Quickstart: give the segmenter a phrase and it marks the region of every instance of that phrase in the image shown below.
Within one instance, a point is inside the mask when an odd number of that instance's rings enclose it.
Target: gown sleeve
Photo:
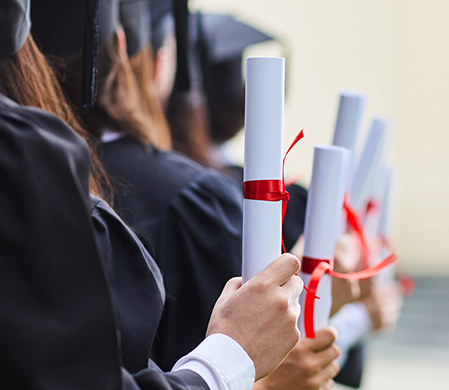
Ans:
[[[102,264],[107,278],[119,330],[122,364],[130,373],[135,373],[147,367],[151,348],[162,312],[165,298],[165,292],[160,272],[156,264],[135,234],[104,201],[91,195],[91,217]]]
[[[166,305],[153,350],[158,363],[164,370],[169,370],[178,359],[192,350],[204,337],[213,307],[227,281],[232,277],[241,275],[241,245],[242,221],[241,194],[233,183],[215,173],[207,170],[193,179],[171,200],[167,209],[158,219],[158,230],[155,248],[156,258],[163,274],[167,293]]]

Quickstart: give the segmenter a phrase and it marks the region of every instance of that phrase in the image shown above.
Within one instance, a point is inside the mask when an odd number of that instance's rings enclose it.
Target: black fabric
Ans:
[[[120,21],[124,30],[126,38],[128,56],[130,57],[137,53],[144,48],[150,46],[151,32],[151,21],[150,0],[120,0]]]
[[[147,367],[150,352],[164,305],[165,292],[160,272],[154,261],[136,236],[106,203],[97,197],[91,196],[91,215],[102,262],[110,288],[120,334],[122,358],[122,364],[129,372],[134,373]]]
[[[0,95],[0,335],[0,373],[2,389],[120,389],[120,379],[116,332],[107,286],[105,282],[89,218],[88,187],[89,157],[85,143],[59,120],[41,110],[21,107]]]
[[[12,55],[19,51],[27,39],[30,29],[30,0],[2,0],[0,3],[0,58],[4,58]]]
[[[284,220],[283,227],[283,238],[285,247],[287,251],[290,251],[300,236],[303,234],[304,230],[307,196],[307,190],[299,185],[291,185],[286,188],[290,195],[290,200],[287,205],[287,209]]]
[[[145,239],[144,243],[152,253],[163,274],[167,293],[166,305],[153,350],[154,359],[163,370],[169,370],[179,357],[191,351],[204,338],[209,318],[214,304],[228,279],[241,274],[241,236],[242,222],[241,193],[236,183],[174,152],[160,152],[151,147],[147,147],[128,137],[99,146],[99,156],[118,190],[115,205],[125,220]]]
[[[67,56],[75,53],[83,49],[84,37],[86,26],[86,7],[91,0],[32,0],[31,5],[31,10],[32,30],[37,37],[37,41],[41,49],[45,54],[50,53],[59,56]],[[114,34],[119,24],[119,7],[118,0],[100,0],[99,44],[104,43]]]
[[[171,373],[167,373],[163,374],[158,368],[153,368],[139,372],[133,376],[132,376],[124,370],[122,372],[122,390],[209,390],[209,388],[202,378],[197,374],[188,370],[181,370]]]
[[[341,370],[338,375],[334,378],[336,382],[350,387],[359,388],[361,385],[362,378],[365,360],[365,346],[362,344],[358,344],[349,350],[347,359]]]

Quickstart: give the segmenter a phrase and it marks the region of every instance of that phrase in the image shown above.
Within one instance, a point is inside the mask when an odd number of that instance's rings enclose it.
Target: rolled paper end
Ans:
[[[340,100],[335,128],[334,137],[332,144],[334,145],[343,147],[349,150],[354,150],[359,132],[361,120],[366,101],[366,97],[358,92],[350,91],[342,91],[340,95]]]

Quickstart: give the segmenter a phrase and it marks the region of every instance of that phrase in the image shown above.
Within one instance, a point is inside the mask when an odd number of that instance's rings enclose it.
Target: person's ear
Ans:
[[[124,31],[122,27],[119,26],[117,29],[118,46],[121,53],[127,54],[127,47],[126,36]]]

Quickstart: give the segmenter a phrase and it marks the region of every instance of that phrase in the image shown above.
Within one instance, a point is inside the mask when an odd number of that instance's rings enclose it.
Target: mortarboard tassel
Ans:
[[[94,107],[97,99],[97,86],[98,64],[98,52],[99,30],[99,0],[89,0],[86,5],[85,31],[84,38],[82,68],[82,98],[81,102],[83,107]]]
[[[187,0],[173,0],[173,9],[175,21],[175,27],[177,47],[177,67],[174,88],[178,91],[182,91],[186,92],[190,90],[190,73],[188,57],[188,11]]]

